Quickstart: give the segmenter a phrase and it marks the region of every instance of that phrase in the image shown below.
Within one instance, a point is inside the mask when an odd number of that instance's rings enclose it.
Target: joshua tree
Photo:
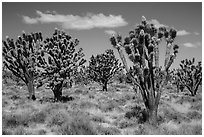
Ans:
[[[89,76],[88,72],[89,73],[88,69],[89,68],[83,65],[79,68],[79,69],[74,72],[73,76],[74,78],[73,79],[75,80],[73,80],[75,83],[76,84],[86,85],[89,84],[90,80]]]
[[[81,48],[77,51],[76,52],[76,47],[79,43],[79,39],[72,39],[71,36],[62,31],[55,29],[55,31],[51,38],[47,38],[44,42],[43,49],[41,50],[41,54],[38,58],[38,64],[37,62],[38,67],[42,68],[41,78],[40,78],[38,82],[39,86],[43,85],[45,80],[44,80],[45,78],[48,83],[48,85],[53,92],[54,93],[54,97],[56,101],[60,101],[62,98],[62,90],[64,86],[69,81],[74,70],[79,66],[83,65],[86,61],[87,60],[83,59],[84,55],[82,51],[84,50]]]
[[[179,70],[180,69],[172,69],[169,73],[169,82],[170,80],[171,84],[176,85],[177,92],[178,94],[180,90],[182,93],[185,87],[180,80],[177,74]]]
[[[123,83],[124,82],[126,78],[126,74],[125,74],[123,69],[122,69],[115,74],[115,78],[119,83]]]
[[[110,50],[106,50],[105,53],[95,56],[97,57],[92,56],[90,59],[89,66],[89,72],[90,78],[96,82],[97,82],[103,85],[103,90],[107,91],[107,86],[108,82],[114,75],[116,73],[120,70],[120,65],[122,64],[119,64],[119,60],[115,58],[115,56],[113,50],[109,49]]]
[[[141,24],[137,25],[134,31],[129,31],[129,36],[122,41],[122,37],[119,35],[111,37],[110,40],[113,47],[117,49],[127,72],[128,77],[130,78],[134,85],[139,87],[148,116],[147,118],[150,124],[157,124],[157,113],[160,97],[163,90],[168,80],[168,72],[169,68],[172,64],[178,52],[178,46],[173,44],[177,31],[174,29],[167,30],[164,26],[157,29],[153,24],[149,24],[145,17],[142,17],[142,21]],[[163,70],[159,65],[159,45],[161,42],[162,38],[164,38],[166,42],[166,49],[165,60]],[[131,62],[133,62],[133,73],[130,71],[126,61],[126,59],[123,53],[122,48],[124,48]]]
[[[182,60],[180,65],[181,69],[180,68],[178,72],[177,73],[178,79],[180,83],[186,87],[190,92],[192,96],[195,96],[197,92],[199,85],[201,85],[202,79],[202,67],[201,62],[197,62],[199,63],[196,65],[194,65],[195,61],[194,57],[192,60],[187,60],[189,59]]]
[[[38,49],[39,49],[42,43],[43,38],[42,37],[42,32],[32,33],[28,35],[23,32],[22,36],[19,36],[17,40],[15,41],[7,36],[6,41],[3,41],[3,54],[4,60],[3,62],[6,67],[17,77],[21,78],[25,83],[27,85],[29,94],[29,98],[35,100],[34,81],[38,73],[36,69],[36,58],[38,53]]]

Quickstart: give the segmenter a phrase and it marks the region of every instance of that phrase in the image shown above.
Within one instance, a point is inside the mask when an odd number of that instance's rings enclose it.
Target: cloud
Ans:
[[[193,33],[196,35],[200,35],[200,33],[196,32]]]
[[[35,19],[31,18],[27,16],[23,16],[23,21],[28,24],[35,24],[39,22]]]
[[[109,35],[115,35],[117,33],[113,30],[105,30],[104,32]]]
[[[185,47],[191,48],[195,48],[199,46],[201,46],[201,42],[192,43],[188,42],[183,44]]]
[[[185,31],[187,30],[181,30],[177,31],[177,36],[183,36],[191,34],[192,33]]]
[[[158,20],[154,19],[152,19],[148,21],[148,23],[153,24],[154,24],[156,28],[163,27],[169,27],[167,25],[163,24],[161,24]]]
[[[23,16],[23,21],[28,24],[34,24],[43,23],[41,24],[50,23],[55,23],[59,24],[65,29],[73,29],[82,30],[96,28],[113,28],[117,27],[126,26],[128,23],[123,19],[121,15],[117,15],[117,16],[111,14],[107,16],[102,13],[97,14],[93,14],[89,13],[85,16],[81,16],[68,14],[69,15],[58,14],[55,12],[51,12],[49,11],[44,13],[40,11],[36,11],[37,17],[31,18],[33,17]]]
[[[191,47],[196,47],[196,45],[192,43],[186,43],[182,44],[186,47],[188,47],[193,48]]]

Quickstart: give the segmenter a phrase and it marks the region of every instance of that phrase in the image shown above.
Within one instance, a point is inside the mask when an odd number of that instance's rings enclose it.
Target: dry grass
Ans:
[[[139,121],[145,116],[142,116],[144,106],[140,94],[135,94],[130,85],[120,85],[116,84],[109,85],[108,92],[101,91],[101,87],[96,84],[80,87],[80,86],[69,89],[65,89],[62,93],[66,96],[72,96],[74,99],[65,103],[59,102],[54,103],[51,101],[53,96],[51,91],[49,89],[41,88],[36,91],[37,100],[33,102],[28,100],[27,97],[28,96],[26,87],[19,88],[11,84],[9,85],[3,86],[2,99],[2,134],[17,135],[97,135],[172,135],[198,135],[202,134],[202,125],[201,121],[202,117],[202,98],[201,93],[194,97],[187,96],[181,93],[175,95],[172,87],[169,87],[162,95],[158,113],[159,117],[159,123],[158,127],[153,127],[144,122]],[[142,109],[137,110],[136,107],[137,106]]]

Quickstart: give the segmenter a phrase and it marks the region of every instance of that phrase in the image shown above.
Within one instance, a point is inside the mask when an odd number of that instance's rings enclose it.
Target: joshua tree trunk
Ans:
[[[60,101],[62,97],[62,91],[63,85],[62,87],[63,82],[59,84],[54,87],[53,91],[54,95],[54,99],[57,101]]]
[[[107,82],[104,82],[103,85],[103,91],[107,91]]]
[[[152,125],[156,125],[157,123],[157,112],[158,108],[157,110],[158,107],[157,106],[153,106],[152,108],[147,109],[148,117],[148,122]]]
[[[35,100],[36,99],[35,94],[34,84],[33,79],[29,79],[27,84],[26,84],[28,88],[29,95],[29,99]]]

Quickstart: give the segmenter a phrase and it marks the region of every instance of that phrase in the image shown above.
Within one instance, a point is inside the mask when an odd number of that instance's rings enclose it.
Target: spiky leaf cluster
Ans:
[[[180,65],[180,69],[177,73],[177,75],[179,79],[180,82],[187,87],[187,89],[193,94],[191,95],[195,95],[197,90],[198,90],[199,85],[201,85],[202,79],[202,67],[201,62],[197,62],[199,63],[196,65],[195,64],[195,60],[194,58],[191,60],[186,59],[181,61]]]
[[[106,82],[112,78],[116,72],[118,72],[120,69],[121,64],[120,64],[118,59],[116,59],[114,54],[113,50],[109,49],[110,50],[106,50],[105,53],[101,54],[98,55],[94,57],[94,56],[91,57],[89,63],[89,74],[90,78],[96,82],[102,83]]]
[[[57,29],[55,29],[55,31],[51,38],[47,38],[44,42],[43,50],[41,51],[41,55],[38,56],[38,67],[43,68],[43,71],[42,76],[47,77],[48,79],[49,85],[52,89],[53,88],[57,85],[64,83],[68,80],[76,67],[83,65],[86,61],[83,57],[84,57],[83,49],[81,48],[77,51],[76,52],[76,47],[79,43],[79,39],[72,39],[72,37],[64,32]]]
[[[6,39],[6,41],[3,41],[3,52],[2,54],[4,58],[3,64],[15,75],[20,78],[26,83],[28,83],[28,79],[30,78],[34,78],[37,74],[38,73],[36,69],[36,61],[37,55],[39,50],[42,45],[42,40],[43,40],[41,32],[32,33],[30,34],[26,34],[24,31],[22,35],[23,36],[18,36],[18,38],[15,42],[14,40],[9,38],[8,36]]]
[[[178,52],[178,45],[172,45],[176,36],[176,30],[172,28],[168,30],[164,27],[156,28],[154,24],[149,24],[143,16],[142,21],[139,25],[136,26],[135,30],[130,31],[128,36],[124,38],[124,41],[122,41],[122,37],[120,35],[114,36],[110,38],[111,43],[114,47],[118,49],[122,47],[124,47],[125,51],[127,54],[130,60],[134,64],[133,69],[135,72],[139,77],[143,77],[144,75],[148,75],[154,68],[158,68],[157,71],[158,72],[160,66],[159,65],[159,47],[158,47],[161,42],[162,39],[165,39],[167,45],[166,50],[165,62],[164,66],[167,71],[173,62]]]

